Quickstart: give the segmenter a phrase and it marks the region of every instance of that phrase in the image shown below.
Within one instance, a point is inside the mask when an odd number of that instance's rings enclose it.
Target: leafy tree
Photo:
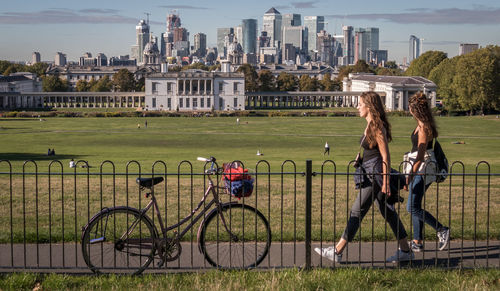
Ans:
[[[89,91],[88,81],[81,79],[77,81],[75,88],[77,92],[85,92]]]
[[[135,91],[142,92],[146,91],[145,90],[145,79],[146,78],[142,77],[136,82],[136,86]]]
[[[109,76],[105,75],[107,76],[105,76],[101,78],[97,81],[90,87],[90,91],[95,92],[110,92],[112,88],[113,84],[111,80],[110,81]]]
[[[493,47],[480,49],[465,55],[458,60],[456,66],[456,74],[453,80],[453,86],[458,96],[458,100],[462,108],[469,111],[479,110],[483,112],[488,109],[500,109],[500,94],[498,82],[499,82],[500,64],[499,66],[498,50]]]
[[[411,62],[410,66],[408,68],[405,73],[406,76],[421,76],[425,78],[429,78],[429,75],[433,68],[440,64],[443,60],[447,58],[446,52],[438,51],[427,51],[419,57]]]
[[[10,65],[3,73],[3,75],[8,76],[13,73],[14,73],[18,72],[17,67],[13,65]]]
[[[136,86],[136,84],[134,76],[131,72],[124,68],[125,69],[120,69],[118,72],[113,75],[112,81],[116,91],[123,92],[129,92],[134,90]]]
[[[208,71],[212,72],[213,71],[220,71],[221,65],[220,63],[216,64],[215,64],[209,67],[208,70]]]
[[[45,92],[64,92],[68,91],[69,86],[67,80],[62,80],[64,79],[59,78],[59,76],[51,75],[53,76],[46,76],[42,77],[42,90]]]
[[[391,69],[397,69],[398,67],[397,63],[394,61],[388,61],[385,63],[385,67]]]
[[[429,73],[429,79],[433,81],[437,86],[437,95],[443,99],[444,106],[449,109],[454,110],[462,109],[460,104],[458,98],[455,88],[453,86],[453,81],[456,74],[456,65],[458,60],[462,57],[458,56],[451,59],[445,59]]]
[[[259,91],[265,91],[263,92],[274,91],[275,89],[275,78],[269,70],[261,70],[258,74]]]
[[[363,60],[358,60],[358,62],[354,65],[341,67],[337,79],[340,82],[351,73],[373,73],[373,71],[367,63]]]
[[[206,64],[201,63],[197,62],[199,63],[194,63],[190,65],[182,67],[182,71],[190,69],[197,69],[207,71],[209,70],[208,66],[204,65]]]
[[[339,91],[341,90],[341,86],[338,81],[335,81],[331,79],[331,75],[330,73],[326,73],[323,77],[321,81],[319,82],[321,90],[324,91]]]
[[[317,78],[315,77],[312,78],[307,75],[302,75],[299,80],[299,90],[302,91],[316,91],[319,87],[319,83]]]
[[[26,66],[26,71],[37,74],[37,76],[44,76],[49,65],[46,63],[39,62],[30,66]]]
[[[243,64],[238,68],[237,72],[243,72],[245,76],[245,91],[248,92],[253,92],[257,91],[258,87],[258,77],[257,73],[255,69],[252,65],[248,64]]]
[[[403,74],[402,70],[398,68],[397,68],[378,67],[375,70],[375,74],[377,75],[396,76],[402,76]]]
[[[281,72],[277,79],[277,87],[279,91],[295,91],[297,90],[298,78],[294,75],[285,72]]]
[[[12,63],[8,61],[4,60],[0,60],[0,74],[5,75],[4,73],[6,69],[10,66],[11,66]]]
[[[173,66],[168,68],[169,72],[180,72],[182,68],[182,66]]]

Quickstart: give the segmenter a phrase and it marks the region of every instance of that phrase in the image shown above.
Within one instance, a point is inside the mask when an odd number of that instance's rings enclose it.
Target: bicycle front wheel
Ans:
[[[206,259],[211,265],[222,268],[229,269],[244,269],[253,268],[260,264],[268,253],[271,242],[271,232],[268,221],[260,211],[248,205],[232,203],[223,205],[221,213],[217,210],[211,213],[203,223],[200,235],[200,248]]]
[[[82,251],[84,259],[88,266],[93,272],[98,273],[139,274],[152,262],[155,250],[154,244],[156,237],[156,231],[150,220],[144,215],[141,216],[138,210],[126,207],[117,207],[115,208],[105,209],[92,218],[85,228],[82,237]]]

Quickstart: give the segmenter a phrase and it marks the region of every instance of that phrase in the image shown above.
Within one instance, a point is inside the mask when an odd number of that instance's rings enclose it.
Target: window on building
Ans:
[[[186,108],[189,108],[190,106],[190,99],[188,98],[186,98]]]
[[[184,84],[183,80],[179,80],[178,83],[179,93],[182,93],[184,90]]]
[[[212,85],[212,81],[211,80],[207,80],[206,87],[206,92],[211,92]]]
[[[152,98],[152,108],[156,108],[156,98]]]
[[[204,108],[202,107],[204,107],[204,102],[205,98],[200,98],[200,107]]]
[[[167,105],[168,109],[171,109],[171,98],[167,98]]]
[[[238,82],[234,82],[236,83],[233,83],[233,90],[234,94],[238,94]]]
[[[193,98],[193,108],[197,107],[198,102],[198,98]]]
[[[169,82],[167,84],[167,93],[172,93],[172,87],[173,83]]]
[[[205,80],[200,80],[200,90],[201,94],[205,94]]]
[[[224,86],[223,82],[220,82],[219,85],[219,92],[223,92],[224,90]]]
[[[211,99],[209,98],[207,98],[207,107],[210,108],[211,106]]]
[[[183,108],[183,98],[179,98],[179,108]]]
[[[190,88],[191,89],[190,83],[191,84],[190,80],[186,80],[185,83],[185,92],[186,90],[187,94],[191,94]],[[188,105],[187,107],[189,107]]]
[[[236,108],[237,108],[238,102],[238,98],[235,97],[233,101],[233,107]]]
[[[192,94],[197,94],[198,90],[198,80],[193,80],[192,83]]]
[[[152,82],[152,93],[154,94],[158,93],[158,91],[159,83],[157,82]]]

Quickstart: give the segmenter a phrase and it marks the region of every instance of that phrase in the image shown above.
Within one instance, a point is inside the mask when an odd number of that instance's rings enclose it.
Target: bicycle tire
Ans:
[[[128,207],[116,207],[112,208],[106,208],[94,216],[85,227],[83,232],[81,241],[83,257],[87,265],[94,273],[101,274],[111,273],[130,274],[139,274],[147,268],[153,259],[155,252],[155,246],[154,242],[157,237],[157,232],[149,217],[143,215],[136,209]],[[126,234],[131,227],[130,234]]]
[[[231,235],[226,230],[222,223],[221,217],[218,210],[214,209],[202,223],[199,242],[199,247],[206,260],[213,266],[225,269],[247,269],[254,268],[259,265],[266,256],[269,250],[271,242],[271,231],[268,221],[260,211],[248,205],[236,203],[226,203],[220,207],[228,228],[232,234],[236,236],[231,239]]]

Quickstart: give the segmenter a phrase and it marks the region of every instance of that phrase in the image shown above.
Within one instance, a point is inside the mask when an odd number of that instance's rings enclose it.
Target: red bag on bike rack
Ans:
[[[245,169],[239,165],[241,164],[235,162],[233,163],[223,164],[224,171],[223,174],[222,179],[226,188],[231,195],[238,198],[247,197],[251,195],[253,191],[253,181],[252,177],[248,173],[248,169]]]

